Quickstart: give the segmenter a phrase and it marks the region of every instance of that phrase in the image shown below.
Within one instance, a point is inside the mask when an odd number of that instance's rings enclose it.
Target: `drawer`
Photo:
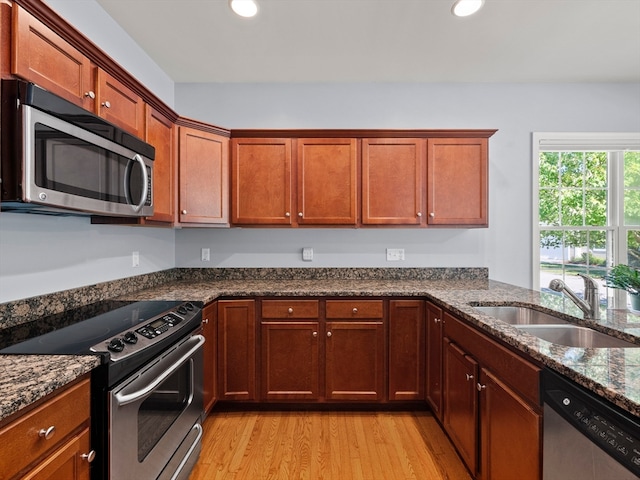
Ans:
[[[319,317],[319,300],[263,300],[261,310],[263,319],[315,319]]]
[[[326,300],[326,319],[381,319],[383,316],[383,300]]]
[[[0,468],[3,478],[10,478],[47,453],[59,447],[63,440],[82,425],[88,426],[90,415],[90,387],[89,380],[85,380],[55,395],[43,404],[13,421],[0,430]],[[53,426],[55,430],[49,440],[39,435],[42,430],[46,430]]]

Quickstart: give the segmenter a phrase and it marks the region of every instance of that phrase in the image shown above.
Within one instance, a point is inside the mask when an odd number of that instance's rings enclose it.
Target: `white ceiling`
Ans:
[[[483,10],[471,17],[457,18],[449,13],[454,0],[259,0],[259,15],[251,20],[237,17],[230,11],[227,0],[96,0],[175,82],[640,82],[640,0],[486,0]]]

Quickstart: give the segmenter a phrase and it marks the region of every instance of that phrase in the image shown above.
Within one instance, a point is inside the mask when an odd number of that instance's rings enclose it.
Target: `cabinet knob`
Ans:
[[[479,392],[480,392],[486,389],[486,385],[483,385],[479,383],[477,383],[476,387]]]
[[[84,95],[86,97],[88,97],[92,99],[95,99],[96,94],[92,91],[87,91],[89,92],[85,92]]]
[[[287,217],[287,218],[291,216],[290,212],[285,212],[285,217]]]
[[[421,217],[422,215],[422,213],[421,212],[417,212],[417,217]]]
[[[293,314],[293,310],[294,312],[293,308],[289,307],[288,309],[288,313],[291,314]]]
[[[435,214],[434,212],[430,212],[429,215],[429,216],[433,218],[434,216],[435,218]]]
[[[466,376],[466,380],[469,381],[473,379],[475,377],[472,375],[467,373],[465,374]]]
[[[187,210],[185,209],[183,209],[181,213],[184,215],[188,214],[187,213]]]
[[[332,336],[332,332],[330,331],[328,332],[327,333],[327,337],[331,337]]]
[[[434,321],[436,324],[441,322],[441,319],[437,318],[434,318]]]
[[[358,310],[355,306],[352,311],[354,313],[352,314],[357,314],[358,312]]]
[[[103,101],[101,105],[106,108],[110,108],[111,106],[110,102],[109,101],[105,101],[104,103]]]
[[[204,318],[202,323],[206,325],[207,324],[209,323],[209,319],[208,318]]]
[[[47,440],[51,439],[55,433],[55,426],[52,425],[46,429],[41,429],[38,433],[39,437],[43,438]]]
[[[312,334],[312,335],[314,338],[318,336],[318,332],[316,331],[315,330]]]
[[[91,450],[90,452],[83,454],[81,454],[81,459],[85,460],[88,462],[86,463],[91,463],[94,461],[96,454],[95,450]]]
[[[303,217],[303,213],[301,212],[299,212],[298,215],[298,217],[302,218]]]

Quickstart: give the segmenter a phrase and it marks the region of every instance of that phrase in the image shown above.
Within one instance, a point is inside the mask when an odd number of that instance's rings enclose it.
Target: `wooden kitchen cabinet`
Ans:
[[[87,57],[42,22],[19,5],[14,4],[12,8],[12,73],[36,84],[90,111],[94,111],[95,83],[93,71],[95,67]]]
[[[205,415],[209,413],[217,400],[217,319],[218,307],[217,302],[211,302],[204,307],[202,311],[202,332],[205,337],[203,367],[203,403]]]
[[[426,307],[426,385],[425,397],[435,416],[442,422],[443,418],[443,313],[442,309],[427,300]]]
[[[385,335],[383,321],[383,304],[381,300],[326,300],[326,322],[325,395],[327,400],[382,402],[385,396],[384,388],[385,368]]]
[[[35,408],[24,414],[8,420],[0,430],[0,477],[8,479],[22,478],[35,479],[89,479],[90,435],[90,380],[86,378],[51,394]],[[46,431],[50,431],[50,438],[45,437]]]
[[[102,69],[96,68],[96,112],[99,116],[138,137],[143,139],[145,132],[145,106],[141,97],[117,79]]]
[[[241,225],[292,225],[292,182],[293,178],[292,163],[292,140],[288,138],[243,138],[231,140],[231,223]]]
[[[388,384],[390,401],[401,401],[424,400],[425,382],[425,331],[425,302],[421,300],[389,300],[388,327]]]
[[[357,140],[353,138],[298,138],[297,143],[297,222],[301,225],[356,225],[357,220],[358,188],[358,155]]]
[[[427,224],[434,226],[488,226],[488,138],[429,138],[427,142],[428,151],[427,158]]]
[[[256,316],[254,300],[220,300],[217,307],[218,319],[217,359],[218,363],[218,400],[251,401],[256,400]]]
[[[444,427],[470,470],[478,478],[485,480],[512,478],[531,480],[540,480],[542,461],[542,404],[540,396],[540,367],[496,342],[459,319],[445,312],[444,317],[445,352]]]
[[[425,192],[426,140],[418,138],[371,138],[362,140],[362,224],[369,225],[425,225]]]
[[[229,218],[228,211],[228,165],[229,139],[222,135],[190,127],[179,126],[179,223],[187,223],[213,225],[228,225]]]
[[[146,218],[144,223],[153,222],[173,223],[176,218],[177,169],[175,160],[176,154],[176,147],[175,128],[173,123],[150,105],[146,105],[145,141],[155,147],[155,158],[153,166],[153,178],[154,194],[153,198],[154,208],[154,215]]]
[[[11,70],[11,48],[12,42],[11,38],[12,34],[12,30],[11,26],[12,8],[9,0],[0,0],[0,78],[9,78]]]

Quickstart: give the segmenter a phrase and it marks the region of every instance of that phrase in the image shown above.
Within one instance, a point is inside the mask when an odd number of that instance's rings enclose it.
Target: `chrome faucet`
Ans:
[[[584,280],[584,300],[579,298],[562,280],[556,279],[550,281],[549,288],[555,291],[566,293],[584,313],[584,318],[587,319],[598,320],[600,317],[598,285],[594,279],[587,275],[578,273]]]

